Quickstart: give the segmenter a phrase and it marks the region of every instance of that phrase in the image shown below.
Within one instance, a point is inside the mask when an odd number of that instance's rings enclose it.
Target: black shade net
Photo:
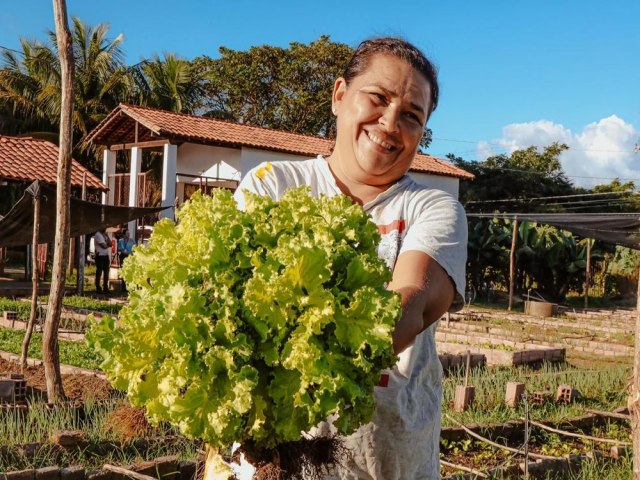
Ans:
[[[24,194],[6,215],[0,219],[0,247],[18,246],[31,244],[33,239],[34,204],[33,199],[38,195],[41,200],[39,219],[40,223],[38,243],[50,243],[54,241],[56,221],[56,187],[36,180],[26,189]],[[104,228],[120,225],[147,215],[156,213],[168,207],[147,208],[111,206],[84,201],[72,197],[70,203],[70,236],[74,237],[93,233]]]

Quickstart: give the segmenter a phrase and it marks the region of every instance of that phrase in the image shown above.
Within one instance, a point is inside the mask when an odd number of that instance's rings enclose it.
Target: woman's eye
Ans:
[[[382,94],[373,92],[371,94],[375,101],[379,103],[386,104],[387,102],[386,96]]]
[[[406,112],[405,114],[408,118],[416,123],[421,124],[422,122],[421,120],[415,113],[411,112]]]

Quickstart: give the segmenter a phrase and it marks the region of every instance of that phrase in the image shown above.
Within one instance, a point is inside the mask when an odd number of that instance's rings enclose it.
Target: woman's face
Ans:
[[[404,175],[411,165],[421,138],[431,107],[430,86],[425,77],[408,63],[391,55],[379,54],[370,59],[367,69],[348,83],[342,77],[336,81],[332,100],[337,118],[337,138],[334,152],[346,181],[369,185],[382,186],[392,183]]]

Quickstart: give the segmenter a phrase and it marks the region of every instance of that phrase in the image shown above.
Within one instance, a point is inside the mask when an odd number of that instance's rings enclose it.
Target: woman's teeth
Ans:
[[[374,134],[370,132],[367,132],[367,135],[370,140],[374,143],[381,146],[390,151],[394,150],[394,146],[386,142],[385,142]]]

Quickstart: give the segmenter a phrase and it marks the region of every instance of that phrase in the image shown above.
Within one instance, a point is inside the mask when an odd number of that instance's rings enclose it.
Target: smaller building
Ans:
[[[0,182],[5,185],[9,182],[19,182],[30,183],[37,180],[54,185],[57,183],[58,146],[51,142],[31,137],[13,137],[0,135]],[[93,174],[86,168],[76,161],[72,159],[71,176],[71,187],[83,188],[83,178],[86,179],[86,187],[95,190],[106,191],[107,187]]]
[[[57,171],[59,150],[57,145],[45,140],[29,137],[13,137],[0,135],[0,217],[7,214],[14,204],[22,195],[26,187],[36,180],[55,186],[57,182]],[[76,161],[72,159],[71,174],[71,186],[79,195],[84,184],[89,191],[97,192],[106,191],[107,187],[93,174],[86,168]],[[38,270],[44,274],[47,257],[47,250],[46,245],[42,245],[38,252]],[[30,258],[26,253],[27,247],[12,247],[23,260],[25,267],[25,278],[29,275],[29,264]],[[0,275],[4,274],[4,263],[7,257],[7,248],[0,248]],[[19,289],[13,290],[3,290],[5,295],[11,292],[17,294],[23,291]],[[4,229],[3,234],[13,235],[13,231],[8,233]]]

